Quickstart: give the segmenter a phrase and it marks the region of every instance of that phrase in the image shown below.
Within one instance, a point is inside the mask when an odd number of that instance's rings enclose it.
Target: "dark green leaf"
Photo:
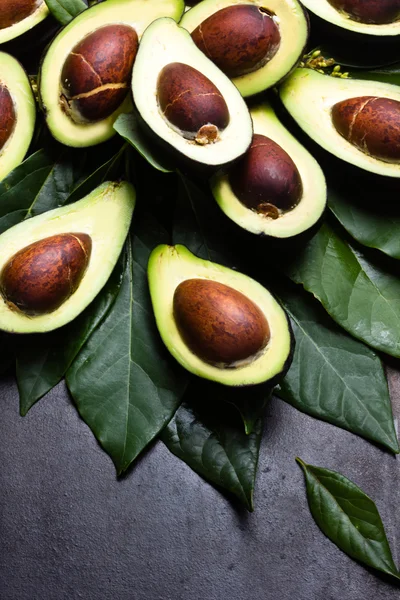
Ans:
[[[20,412],[22,416],[26,415],[31,407],[60,381],[81,349],[108,312],[114,302],[120,287],[126,258],[122,255],[119,261],[106,285],[93,302],[79,317],[67,325],[50,333],[22,336],[18,339],[16,372],[20,401]]]
[[[253,510],[253,495],[262,430],[262,418],[257,419],[251,434],[246,435],[235,408],[220,401],[221,387],[215,384],[194,380],[187,391],[184,402],[163,432],[160,437],[171,451],[207,480],[221,488],[233,494],[251,511]]]
[[[374,69],[364,70],[350,69],[350,77],[357,79],[363,79],[372,80],[380,82],[387,83],[394,85],[400,85],[400,64],[396,63],[385,67],[381,67]]]
[[[309,506],[313,517],[323,533],[343,551],[352,558],[382,572],[400,579],[399,573],[394,563],[381,518],[375,504],[363,491],[347,478],[337,472],[305,464],[302,460],[296,459],[304,472]]]
[[[229,403],[237,409],[242,419],[247,436],[256,430],[259,420],[263,415],[267,404],[271,396],[271,390],[268,386],[262,385],[251,388],[238,388],[240,389],[227,388],[221,392],[221,400]]]
[[[301,283],[305,289],[317,297],[335,321],[354,336],[376,349],[400,358],[400,283],[398,262],[387,259],[383,263],[375,257],[368,258],[359,250],[351,246],[334,231],[328,224],[324,224],[319,231],[286,269],[287,274],[297,283]]]
[[[290,317],[296,340],[296,345],[292,365],[288,373],[276,391],[279,396],[300,410],[376,442],[395,452],[399,451],[388,388],[383,368],[380,360],[373,351],[359,341],[353,339],[340,329],[311,297],[292,286],[280,286],[278,295]]]
[[[139,126],[137,113],[132,112],[128,114],[122,114],[119,116],[114,124],[114,128],[118,133],[122,137],[137,150],[141,156],[147,160],[154,168],[162,172],[167,173],[172,172],[173,170],[172,166],[168,164],[165,154],[159,151],[143,132]]]
[[[83,0],[45,0],[46,3],[51,13],[57,21],[64,25],[68,24],[71,20],[88,7]]]
[[[148,290],[146,269],[149,254],[155,244],[163,240],[151,235],[151,230],[147,225],[144,229],[146,235],[141,236],[140,231],[134,236],[133,253],[129,252],[127,265],[118,297],[102,324],[93,334],[76,359],[67,373],[67,383],[82,417],[90,427],[100,443],[113,460],[119,474],[126,470],[131,463],[158,434],[169,421],[178,407],[186,385],[187,377],[173,360],[162,343],[156,327]],[[153,238],[149,247],[149,238]]]

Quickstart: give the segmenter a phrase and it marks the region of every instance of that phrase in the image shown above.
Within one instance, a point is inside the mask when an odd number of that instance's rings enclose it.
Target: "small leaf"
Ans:
[[[114,123],[114,128],[118,133],[122,137],[137,150],[142,157],[147,160],[152,167],[164,173],[169,173],[173,171],[172,166],[168,164],[164,154],[157,149],[140,128],[138,120],[138,116],[136,112],[132,112],[128,114],[121,114]]]
[[[276,394],[301,411],[374,441],[397,453],[399,449],[393,418],[389,392],[383,368],[380,360],[376,354],[365,345],[349,336],[332,321],[319,304],[295,286],[285,286],[277,288],[278,296],[290,317],[296,340],[295,351],[291,368],[284,379],[276,390]]]
[[[368,566],[399,579],[399,573],[394,563],[381,518],[374,502],[358,487],[351,481],[339,473],[326,469],[305,464],[301,459],[296,458],[305,475],[307,493],[310,510],[315,521],[325,535],[343,551],[352,558]]]
[[[246,435],[235,408],[221,402],[221,386],[205,383],[195,379],[188,389],[183,403],[161,435],[163,441],[172,452],[207,480],[237,497],[249,511],[253,511],[253,496],[262,430],[262,418],[257,419],[251,434]]]
[[[263,415],[268,402],[271,396],[271,390],[269,385],[260,385],[249,388],[228,388],[222,391],[221,396],[221,400],[227,402],[236,408],[240,415],[247,435],[251,434],[256,430],[259,420]]]
[[[46,3],[53,17],[63,25],[67,24],[75,17],[87,8],[87,6],[83,0],[45,0]]]

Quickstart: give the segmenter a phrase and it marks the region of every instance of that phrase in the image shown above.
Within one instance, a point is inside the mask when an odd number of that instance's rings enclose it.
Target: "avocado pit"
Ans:
[[[0,0],[0,29],[5,29],[18,23],[32,14],[38,8],[42,1],[34,0]]]
[[[274,57],[279,48],[281,40],[279,28],[273,14],[264,8],[248,4],[238,4],[221,9],[210,16],[193,31],[192,38],[200,50],[218,66],[228,77],[238,77],[255,71],[262,67]]]
[[[392,23],[400,19],[400,0],[328,0],[334,8],[345,13],[350,19],[367,24],[373,24],[382,25]]]
[[[81,123],[97,121],[109,117],[121,104],[128,94],[131,74],[138,47],[138,37],[136,31],[128,25],[114,24],[102,27],[83,38],[72,50],[65,61],[61,75],[61,95],[60,100],[64,109],[76,123]]]
[[[335,128],[345,139],[367,155],[389,163],[400,163],[400,102],[392,99],[369,96],[350,98],[337,103],[332,107],[332,121]]]
[[[89,263],[92,245],[91,237],[84,233],[64,233],[42,239],[27,246],[20,250],[9,259],[3,268],[0,275],[0,290],[3,297],[12,310],[18,310],[27,315],[34,316],[46,314],[55,310],[65,302],[77,289],[83,277]]]
[[[9,91],[5,85],[0,83],[0,151],[1,151],[11,136],[13,132],[16,122],[16,114],[13,100]]]
[[[216,86],[204,75],[189,65],[175,62],[167,65],[160,72],[157,84],[157,96],[160,109],[169,126],[176,130],[187,139],[193,140],[200,145],[205,145],[218,142],[220,132],[226,128],[230,119],[228,107],[222,95]]]
[[[228,286],[212,280],[202,279],[188,279],[179,284],[175,291],[173,299],[173,312],[176,324],[183,339],[192,352],[206,362],[219,366],[235,367],[238,362],[250,363],[268,343],[270,338],[270,331],[268,323],[263,313],[257,305],[242,293]]]

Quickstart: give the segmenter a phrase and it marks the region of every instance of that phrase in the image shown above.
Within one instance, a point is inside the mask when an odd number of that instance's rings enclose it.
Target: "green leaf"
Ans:
[[[400,358],[400,283],[398,263],[367,256],[340,237],[326,222],[308,244],[286,268],[286,273],[297,283],[301,284],[318,299],[336,322],[355,337],[363,341],[375,349]]]
[[[169,173],[173,171],[172,166],[168,164],[165,154],[159,151],[143,132],[140,128],[138,120],[138,116],[136,112],[132,112],[128,114],[122,114],[119,116],[114,124],[114,128],[118,133],[122,137],[137,150],[142,157],[147,160],[152,167],[164,173]]]
[[[363,79],[372,80],[380,82],[387,83],[394,85],[400,85],[400,63],[396,63],[385,67],[381,67],[374,69],[364,70],[350,69],[350,77],[357,79]]]
[[[253,511],[253,496],[262,430],[262,418],[257,419],[251,434],[246,435],[235,408],[220,401],[221,386],[204,383],[196,379],[188,389],[182,405],[160,436],[163,441],[172,452],[207,480],[237,497],[249,511]]]
[[[75,17],[87,8],[87,6],[83,0],[45,0],[46,3],[53,17],[63,25],[67,24]]]
[[[186,385],[187,377],[166,350],[160,339],[152,311],[147,282],[147,260],[158,236],[153,237],[151,228],[146,224],[143,235],[139,232],[134,236],[133,251],[129,250],[127,264],[119,294],[113,306],[100,326],[92,335],[67,373],[67,383],[80,413],[104,449],[111,457],[119,474],[126,470],[132,462],[168,423],[179,405]],[[149,238],[153,240],[149,247]]]
[[[376,506],[372,500],[358,487],[351,481],[337,472],[305,464],[301,459],[296,458],[304,472],[309,506],[314,519],[324,534],[343,551],[352,558],[370,567],[399,579],[399,573],[394,563],[382,521]]]
[[[25,336],[18,336],[16,372],[20,401],[20,413],[24,417],[32,406],[61,380],[79,352],[94,331],[102,321],[117,297],[121,283],[125,264],[124,254],[119,261],[106,285],[93,302],[79,317],[67,325],[50,333]]]
[[[245,433],[248,435],[256,431],[259,420],[263,415],[268,402],[271,396],[272,390],[267,385],[261,385],[250,388],[228,388],[221,391],[221,400],[227,402],[236,408],[240,415],[245,429]]]
[[[290,316],[296,344],[292,365],[287,375],[275,391],[278,395],[301,411],[374,441],[397,453],[399,449],[393,418],[389,393],[384,371],[380,360],[373,351],[363,344],[349,336],[335,324],[317,303],[294,286],[280,286],[278,296]]]

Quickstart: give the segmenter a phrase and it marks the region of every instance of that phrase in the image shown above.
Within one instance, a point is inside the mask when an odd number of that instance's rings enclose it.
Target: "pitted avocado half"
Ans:
[[[280,97],[286,109],[305,133],[323,148],[342,160],[371,173],[391,178],[400,178],[400,134],[399,130],[400,116],[400,87],[393,85],[375,81],[340,78],[322,74],[310,69],[297,69],[279,89]],[[378,112],[370,118],[370,126],[367,131],[368,135],[363,142],[363,135],[357,145],[348,141],[345,136],[353,138],[357,132],[360,115],[365,114],[367,119],[376,106],[375,100],[371,103],[372,98],[395,100],[389,110],[393,112],[394,120],[388,124],[386,131],[383,117],[385,110]],[[332,116],[335,105],[351,99],[361,99],[352,114],[348,114],[350,130],[348,134],[342,135],[334,125]],[[381,146],[392,138],[394,150],[397,155],[394,160],[377,158],[360,149],[368,143],[371,136],[380,138]]]
[[[0,52],[0,87],[2,100],[0,117],[6,121],[2,123],[1,132],[2,146],[0,150],[0,180],[4,178],[9,172],[21,163],[30,145],[35,127],[36,109],[34,97],[28,77],[19,62],[8,54]],[[6,109],[6,101],[10,101],[10,106]],[[6,115],[6,111],[13,114]]]
[[[0,17],[0,44],[8,42],[20,36],[30,30],[44,20],[49,14],[48,8],[44,0],[39,0],[35,2],[30,2],[29,0],[21,1],[20,3],[16,2],[13,9],[13,3],[8,0],[3,0],[0,4],[0,12],[2,13]]]
[[[14,333],[27,333],[51,331],[71,321],[88,306],[106,283],[118,259],[128,232],[135,204],[135,191],[129,183],[121,183],[105,182],[83,199],[73,204],[52,210],[25,221],[9,229],[0,236],[0,279],[2,291],[0,298],[0,329]],[[25,273],[21,282],[15,280],[18,276],[18,271],[10,274],[17,264],[26,269],[31,263],[26,255],[27,249],[30,245],[49,240],[58,235],[57,240],[65,238],[65,234],[69,234],[80,246],[83,239],[83,249],[87,255],[84,273],[75,290],[59,307],[46,314],[27,314],[18,308],[13,297],[11,302],[5,293],[10,293],[11,285],[25,293],[27,290],[29,272]],[[22,261],[18,259],[25,250]],[[85,245],[90,250],[86,253]]]
[[[288,319],[284,310],[269,292],[256,281],[245,275],[209,261],[199,259],[183,246],[174,246],[160,245],[151,253],[148,268],[148,273],[151,297],[157,325],[164,343],[177,361],[187,370],[200,377],[229,386],[246,386],[275,381],[285,374],[290,365],[294,343]],[[267,337],[264,342],[257,342],[258,351],[231,364],[216,364],[201,357],[197,351],[193,351],[193,346],[206,348],[207,353],[220,352],[220,348],[208,348],[204,345],[208,340],[201,339],[193,340],[190,349],[178,326],[179,317],[184,314],[185,308],[178,304],[189,298],[188,289],[193,283],[193,295],[187,309],[186,317],[193,320],[193,315],[208,316],[204,323],[197,324],[202,331],[203,326],[210,329],[206,333],[211,339],[211,343],[221,343],[226,335],[228,339],[228,353],[234,353],[240,350],[242,336],[252,337],[249,348],[254,340],[255,334],[247,329],[252,327],[240,313],[242,307],[232,308],[232,298],[230,290],[239,295],[239,303],[244,301],[245,311],[249,302],[258,328],[262,327],[262,320],[267,323]],[[228,329],[233,321],[237,331],[234,337],[230,331],[225,332],[221,324],[224,320],[225,301],[230,315]],[[216,301],[220,303],[221,312],[213,323],[212,311]],[[222,290],[217,289],[214,293],[215,284],[222,284]],[[206,285],[205,295],[201,291],[201,285]],[[200,306],[203,299],[208,306]]]
[[[162,18],[152,23],[143,35],[133,70],[132,87],[134,102],[143,121],[154,138],[173,154],[198,164],[214,167],[229,163],[245,153],[251,142],[252,134],[252,123],[248,109],[238,90],[232,83],[196,46],[187,31],[175,23],[172,19]]]
[[[45,115],[48,126],[53,136],[60,142],[73,147],[84,147],[98,144],[110,138],[115,134],[113,124],[120,113],[129,111],[132,107],[129,94],[112,114],[103,119],[91,122],[80,123],[76,122],[66,113],[62,99],[61,75],[66,61],[74,47],[89,35],[102,27],[115,24],[129,26],[134,29],[139,39],[148,25],[155,19],[161,16],[168,16],[174,19],[179,20],[184,8],[183,0],[154,0],[150,2],[146,0],[107,0],[84,11],[63,28],[50,45],[43,59],[39,75],[39,87],[40,103]]]
[[[309,28],[307,16],[300,3],[296,0],[204,0],[186,12],[180,25],[192,33],[209,17],[219,11],[228,7],[243,6],[251,6],[256,7],[272,16],[279,32],[279,44],[272,58],[252,72],[238,76],[232,78],[235,85],[244,97],[255,95],[273,86],[284,78],[296,65],[304,52],[308,40]],[[240,46],[237,54],[241,52]],[[230,38],[230,44],[234,43]]]
[[[224,213],[238,225],[254,234],[279,238],[289,238],[304,232],[315,224],[321,217],[326,206],[327,193],[325,177],[318,163],[311,155],[289,132],[280,122],[269,104],[265,102],[252,108],[251,113],[255,133],[266,137],[280,146],[288,155],[297,167],[301,183],[301,194],[297,205],[293,208],[280,214],[277,218],[263,215],[241,202],[232,188],[231,177],[241,169],[241,164],[234,165],[231,170],[219,173],[212,178],[211,185],[213,194],[218,204]],[[260,164],[260,173],[262,178],[263,168]],[[270,158],[266,157],[266,161],[270,163]],[[273,197],[269,200],[273,204]],[[282,173],[283,179],[286,174]]]

